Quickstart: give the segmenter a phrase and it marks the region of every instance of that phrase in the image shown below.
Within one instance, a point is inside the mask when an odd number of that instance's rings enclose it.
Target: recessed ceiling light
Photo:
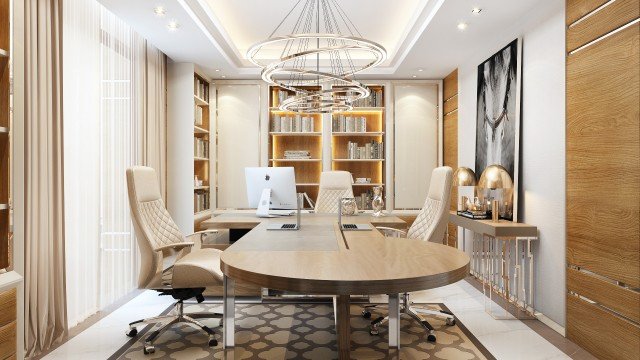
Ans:
[[[223,75],[220,77],[225,78],[226,78],[226,75]]]
[[[418,72],[423,72],[423,70],[424,69],[420,68],[419,67]]]
[[[215,72],[219,72],[221,70],[219,69],[215,69]]]
[[[459,23],[458,23],[457,27],[460,31],[464,31],[467,27],[469,25],[465,24],[467,23],[461,22]]]
[[[418,76],[416,75],[411,76],[414,78],[415,78]]]
[[[477,15],[481,13],[482,9],[478,7],[474,7],[471,12],[473,12],[471,13]]]
[[[168,23],[167,27],[170,31],[174,31],[181,27],[180,26],[180,24],[175,20],[173,20]]]
[[[162,6],[158,6],[154,8],[154,12],[157,16],[161,17],[165,15],[166,13],[166,9]]]

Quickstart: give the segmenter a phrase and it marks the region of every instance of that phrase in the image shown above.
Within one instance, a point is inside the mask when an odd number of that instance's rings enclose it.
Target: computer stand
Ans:
[[[271,190],[270,188],[265,188],[262,192],[261,197],[259,201],[258,206],[256,211],[256,215],[259,217],[270,217],[269,210],[270,206]]]

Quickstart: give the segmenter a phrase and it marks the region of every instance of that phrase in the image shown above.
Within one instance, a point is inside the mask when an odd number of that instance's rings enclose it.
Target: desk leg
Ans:
[[[388,307],[389,323],[388,321],[389,331],[389,349],[394,349],[392,348],[400,349],[400,315],[399,298],[399,294],[389,294]]]
[[[223,348],[225,349],[234,347],[235,339],[235,280],[234,280],[224,275],[223,284],[224,289],[223,294],[223,314],[224,318],[223,325]]]
[[[336,308],[337,329],[338,345],[338,351],[339,359],[344,360],[350,359],[350,337],[351,333],[350,328],[350,295],[337,295]]]

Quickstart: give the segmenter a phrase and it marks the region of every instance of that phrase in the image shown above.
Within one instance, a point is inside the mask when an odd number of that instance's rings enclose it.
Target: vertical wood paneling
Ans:
[[[567,0],[566,25],[581,21],[567,30],[567,49],[571,50],[593,40],[598,40],[566,57],[566,105],[567,257],[568,270],[567,283],[567,337],[599,358],[606,359],[640,359],[640,327],[638,323],[639,292],[619,285],[624,284],[637,289],[640,285],[640,73],[640,25],[636,23],[606,37],[601,37],[638,18],[639,0],[618,0],[581,20],[579,20],[607,1],[592,0]]]
[[[0,359],[6,359],[15,357],[16,353],[16,318],[17,314],[16,291],[17,290],[13,289],[0,293]]]
[[[443,162],[445,166],[449,166],[455,171],[458,167],[458,73],[457,68],[443,80],[444,107],[443,130]],[[448,226],[448,235],[447,243],[451,246],[455,246],[457,237],[457,227],[450,223]],[[457,206],[457,187],[453,187],[451,193],[451,210],[455,210]]]

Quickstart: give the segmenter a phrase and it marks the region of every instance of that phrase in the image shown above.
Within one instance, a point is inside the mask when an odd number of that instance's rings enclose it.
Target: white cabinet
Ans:
[[[427,196],[432,170],[439,165],[439,131],[440,127],[439,102],[439,90],[437,82],[429,84],[394,84],[394,136],[393,140],[394,144],[393,158],[394,162],[394,209],[420,209]]]

